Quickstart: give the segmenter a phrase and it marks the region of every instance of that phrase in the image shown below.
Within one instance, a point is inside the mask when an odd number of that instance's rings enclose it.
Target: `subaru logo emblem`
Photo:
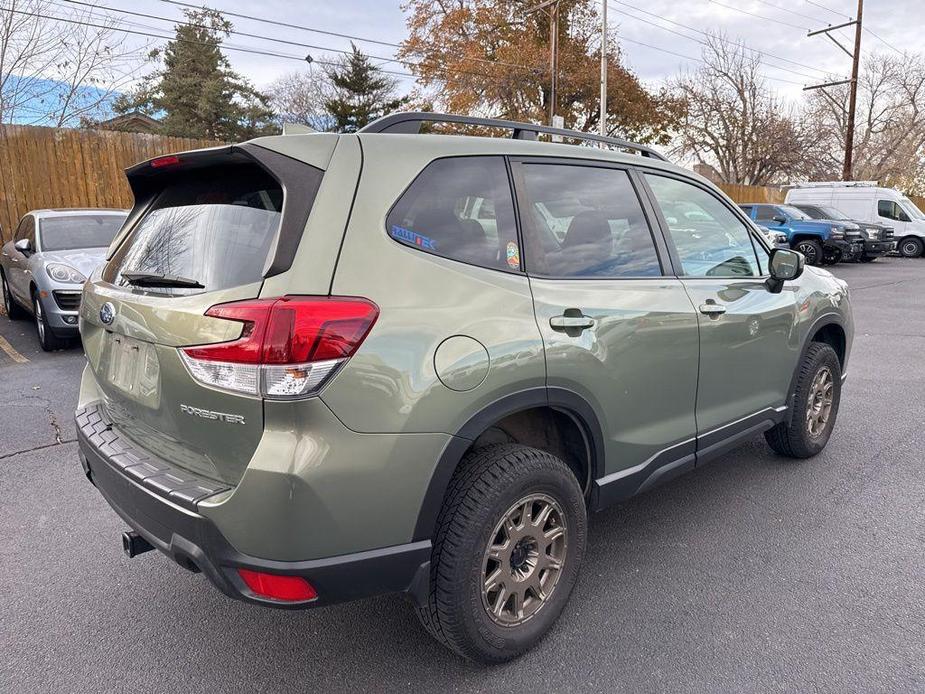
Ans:
[[[113,322],[115,315],[115,308],[111,302],[104,303],[100,309],[99,315],[101,322],[107,325],[111,324]]]

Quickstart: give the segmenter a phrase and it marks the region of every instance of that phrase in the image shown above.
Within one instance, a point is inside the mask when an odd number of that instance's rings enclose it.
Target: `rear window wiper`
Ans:
[[[203,284],[196,280],[180,276],[160,273],[144,272],[122,272],[121,277],[130,284],[134,286],[145,287],[166,287],[189,288],[204,288]]]

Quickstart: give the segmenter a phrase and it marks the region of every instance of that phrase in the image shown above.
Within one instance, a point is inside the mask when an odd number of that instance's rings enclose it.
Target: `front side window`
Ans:
[[[34,243],[34,218],[30,215],[23,217],[17,229],[15,236],[15,240],[18,241],[24,239],[28,239]]]
[[[662,211],[686,276],[699,277],[756,277],[762,274],[749,230],[739,218],[715,196],[692,184],[665,176],[646,174],[646,178]]]
[[[660,276],[662,273],[652,236],[638,197],[626,171],[585,165],[523,164],[522,173],[527,209],[523,213],[528,272],[558,278],[607,278]]]
[[[108,247],[124,222],[125,215],[82,215],[77,216],[47,217],[41,220],[39,229],[40,243],[43,251],[59,251],[79,249]]]
[[[386,222],[389,235],[398,242],[443,257],[488,268],[519,272],[521,265],[512,195],[504,158],[496,156],[476,156],[440,159],[429,164],[401,197],[389,214]]]
[[[912,220],[906,213],[895,201],[885,200],[878,200],[878,212],[879,216],[895,221],[908,222]]]

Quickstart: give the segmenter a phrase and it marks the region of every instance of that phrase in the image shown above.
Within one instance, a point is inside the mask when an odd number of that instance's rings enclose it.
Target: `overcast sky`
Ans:
[[[701,44],[652,25],[653,23],[695,38],[704,37],[677,24],[700,30],[723,30],[730,38],[743,39],[748,47],[778,56],[766,58],[765,74],[786,98],[799,98],[802,86],[821,80],[826,72],[846,76],[850,70],[850,59],[823,36],[808,38],[805,30],[845,21],[856,12],[856,0],[741,0],[620,0],[610,0],[609,24],[621,40],[624,62],[652,87],[684,68],[696,68],[697,62],[681,56],[699,57]],[[236,30],[319,46],[314,48],[276,44],[248,37],[232,36],[225,44],[300,56],[309,53],[318,58],[328,49],[349,49],[348,40],[297,29],[299,25],[396,43],[405,37],[405,18],[398,0],[212,0],[208,4],[224,10],[282,22],[284,27],[230,16]],[[882,40],[865,31],[861,51],[919,51],[925,22],[925,3],[921,0],[878,0],[867,4],[864,24]],[[298,60],[227,51],[233,67],[261,88],[285,72],[306,67]],[[143,12],[175,20],[182,16],[180,8],[163,0],[102,0],[109,7]],[[171,34],[171,23],[122,15],[125,21]],[[367,54],[393,57],[395,48],[369,43],[357,43]],[[847,46],[853,39],[853,29],[841,31]],[[401,65],[384,63],[382,67],[402,71]],[[131,44],[140,44],[143,38],[129,37]],[[752,16],[736,11],[733,7],[762,17]]]

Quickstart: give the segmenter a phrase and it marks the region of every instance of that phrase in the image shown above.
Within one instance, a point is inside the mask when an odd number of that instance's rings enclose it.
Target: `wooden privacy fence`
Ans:
[[[786,195],[786,191],[778,187],[754,186],[746,185],[721,183],[717,185],[736,203],[783,203]]]
[[[33,209],[63,207],[130,207],[133,198],[124,176],[124,169],[132,164],[162,154],[223,144],[216,141],[122,132],[6,125],[0,128],[0,222],[3,240],[8,240],[22,215]]]

